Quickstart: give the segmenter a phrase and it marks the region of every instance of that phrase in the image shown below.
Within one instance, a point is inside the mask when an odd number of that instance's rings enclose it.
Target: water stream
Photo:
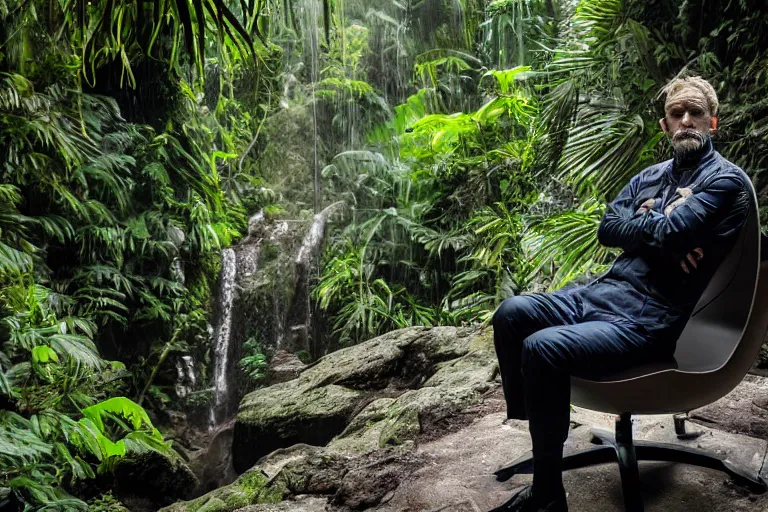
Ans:
[[[219,422],[222,406],[226,401],[229,389],[227,374],[231,335],[233,302],[234,296],[236,271],[237,267],[235,251],[231,248],[226,248],[222,253],[222,264],[220,284],[219,302],[220,306],[219,321],[215,334],[214,365],[214,397],[209,416],[209,424],[212,429]]]

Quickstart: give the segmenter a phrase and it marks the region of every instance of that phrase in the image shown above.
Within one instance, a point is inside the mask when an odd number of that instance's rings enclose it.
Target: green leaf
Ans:
[[[59,362],[58,354],[51,348],[45,345],[40,345],[32,348],[32,358],[34,362],[44,364],[50,362]]]

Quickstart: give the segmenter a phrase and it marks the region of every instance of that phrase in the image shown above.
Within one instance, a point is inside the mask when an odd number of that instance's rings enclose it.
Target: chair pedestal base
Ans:
[[[626,512],[643,512],[643,505],[640,493],[638,461],[661,461],[682,463],[719,470],[728,474],[736,484],[747,488],[752,492],[760,494],[768,491],[768,485],[758,476],[746,469],[701,450],[673,444],[633,440],[631,433],[631,415],[623,414],[616,420],[616,435],[604,429],[592,429],[593,442],[603,445],[567,455],[563,459],[563,469],[567,470],[610,462],[618,462]],[[529,474],[533,472],[533,459],[530,453],[515,461],[508,467],[500,469],[495,472],[498,481],[505,481],[517,474]]]

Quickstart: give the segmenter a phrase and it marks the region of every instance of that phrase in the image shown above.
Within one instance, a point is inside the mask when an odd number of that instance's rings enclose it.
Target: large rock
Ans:
[[[466,328],[441,327],[402,329],[329,355],[304,369],[297,378],[250,393],[242,401],[234,430],[233,453],[236,468],[243,471],[252,466],[237,481],[190,502],[177,504],[168,512],[196,512],[202,507],[211,512],[229,512],[244,504],[256,506],[266,501],[305,495],[326,495],[336,507],[360,510],[389,499],[404,477],[418,465],[418,458],[412,455],[417,440],[431,427],[438,427],[467,406],[477,403],[492,386],[496,368],[491,331]],[[243,486],[254,488],[253,481],[266,476],[259,492],[243,492]]]
[[[272,386],[246,396],[241,404],[234,431],[233,448],[233,461],[235,469],[241,473],[250,467],[261,457],[276,449],[299,443],[323,445],[344,428],[352,413],[361,398],[360,392],[334,385],[313,388],[304,386],[295,380]]]
[[[465,346],[466,352],[463,356],[436,364],[434,374],[423,382],[420,388],[407,390],[395,398],[385,397],[372,401],[352,420],[344,431],[329,444],[329,448],[349,452],[368,453],[390,445],[398,445],[408,440],[414,440],[424,432],[436,428],[463,409],[479,401],[482,395],[493,386],[493,378],[496,372],[495,358],[489,330],[471,338],[471,342]]]
[[[253,504],[266,503],[277,503],[281,501],[284,495],[284,489],[271,486],[268,477],[259,469],[255,469],[242,475],[233,483],[215,490],[199,498],[186,502],[180,502],[160,510],[164,512],[232,512]]]
[[[480,335],[474,329],[449,327],[427,328],[415,327],[395,331],[361,344],[332,353],[304,369],[296,379],[252,392],[242,400],[234,431],[233,449],[235,470],[243,471],[250,467],[261,457],[276,449],[298,443],[324,445],[336,436],[343,435],[330,447],[343,451],[368,452],[390,444],[399,444],[418,435],[425,424],[440,420],[478,399],[489,387],[495,370],[495,359],[489,330]]]
[[[187,499],[195,495],[199,484],[197,479],[191,470],[181,458],[173,454],[166,455],[153,451],[149,451],[144,453],[128,455],[117,462],[113,470],[114,480],[114,493],[123,502],[130,503],[137,497],[141,497],[142,501],[149,501],[155,508],[172,503],[179,499]]]

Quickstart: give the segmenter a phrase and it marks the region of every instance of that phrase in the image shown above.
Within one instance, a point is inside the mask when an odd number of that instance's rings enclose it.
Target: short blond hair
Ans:
[[[666,84],[659,93],[659,97],[664,97],[665,105],[669,97],[677,94],[681,89],[691,87],[695,88],[703,94],[707,101],[711,116],[717,116],[719,109],[719,103],[715,89],[709,82],[699,76],[691,76],[682,78],[675,78]]]

